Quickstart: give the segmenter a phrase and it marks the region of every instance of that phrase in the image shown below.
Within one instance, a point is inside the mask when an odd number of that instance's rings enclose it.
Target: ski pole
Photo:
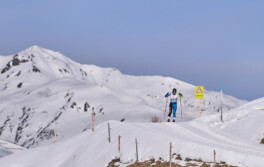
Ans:
[[[182,107],[181,98],[180,96],[180,101],[181,113],[181,117],[183,120],[182,111]]]
[[[168,99],[168,96],[166,102],[164,117],[164,121],[165,119],[166,111]]]

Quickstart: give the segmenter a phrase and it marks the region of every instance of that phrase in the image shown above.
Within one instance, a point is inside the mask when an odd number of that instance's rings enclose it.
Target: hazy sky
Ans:
[[[117,68],[124,73],[134,75],[159,75],[173,77],[195,85],[202,85],[209,90],[219,90],[222,82],[225,93],[240,98],[250,100],[264,96],[264,0],[258,0],[103,0],[47,0],[43,1],[29,0],[11,0],[9,1],[0,1],[0,55],[11,55],[34,45],[58,51],[78,62],[84,64],[93,64],[104,67],[112,67]]]

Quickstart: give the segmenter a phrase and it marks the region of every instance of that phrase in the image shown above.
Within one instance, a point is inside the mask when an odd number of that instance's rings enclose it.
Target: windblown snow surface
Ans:
[[[216,152],[217,162],[224,161],[230,165],[245,166],[264,166],[264,149],[260,142],[264,135],[263,113],[264,99],[259,99],[246,104],[246,101],[240,100],[227,95],[223,96],[224,123],[220,121],[220,92],[205,91],[205,98],[202,102],[202,117],[198,118],[198,101],[194,99],[194,86],[190,84],[171,78],[158,76],[131,76],[122,74],[118,70],[110,68],[102,68],[92,65],[82,65],[73,61],[57,52],[34,46],[13,56],[0,56],[1,75],[0,92],[0,137],[4,140],[29,149],[13,153],[0,147],[0,156],[5,156],[0,159],[0,166],[63,166],[82,166],[101,167],[106,166],[113,158],[120,157],[121,161],[120,166],[125,166],[135,161],[135,137],[139,143],[139,157],[140,161],[148,160],[152,158],[168,160],[169,156],[169,142],[173,144],[173,153],[179,154],[183,157],[201,159],[205,161],[212,161],[214,148]],[[181,119],[180,104],[178,107],[176,123],[169,123],[165,122],[155,123],[149,122],[154,115],[163,120],[166,102],[164,94],[175,87],[183,94],[182,103],[183,119]],[[95,112],[95,132],[91,131],[91,113]],[[112,142],[108,143],[107,125],[108,121],[111,127]],[[117,138],[121,135],[121,153],[118,153]],[[54,130],[58,131],[57,144],[53,144]]]

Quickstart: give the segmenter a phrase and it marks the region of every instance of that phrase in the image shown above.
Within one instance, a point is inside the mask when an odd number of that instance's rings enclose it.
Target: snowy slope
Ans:
[[[220,121],[212,119],[216,116],[210,116],[198,119],[188,122],[166,123],[138,123],[110,121],[111,129],[111,143],[108,142],[107,127],[107,123],[103,123],[97,126],[94,133],[90,130],[67,140],[60,142],[55,145],[35,148],[11,155],[4,158],[0,159],[0,164],[7,167],[11,166],[30,167],[41,166],[60,167],[70,167],[74,166],[83,167],[87,166],[102,167],[106,167],[111,160],[118,157],[122,160],[120,166],[126,166],[136,161],[135,152],[135,138],[137,138],[139,143],[139,160],[143,161],[151,159],[159,160],[160,159],[169,160],[169,143],[171,142],[173,146],[172,153],[180,154],[183,159],[188,158],[212,162],[213,158],[213,150],[216,150],[216,161],[219,162],[223,161],[230,165],[235,165],[241,167],[263,167],[264,163],[264,147],[253,143],[248,143],[243,140],[235,139],[236,133],[229,133],[229,129],[221,128],[232,125],[239,126],[245,126],[245,122],[239,120],[233,121],[229,121],[230,116],[236,116],[236,110],[231,110],[226,117],[227,121],[220,126],[212,126],[206,123],[214,121],[218,125]],[[263,112],[248,107],[247,116],[250,118],[255,115],[263,118]],[[249,125],[250,130],[261,124],[263,131],[263,122],[257,122]],[[121,154],[118,153],[118,136],[121,135]],[[251,135],[247,133],[248,131],[240,130],[245,132],[244,135],[238,137],[246,138]],[[173,159],[174,162],[184,165],[181,161]],[[231,136],[227,136],[221,134],[225,132]],[[261,107],[264,105],[262,101]],[[247,108],[247,105],[243,107]]]
[[[18,145],[16,145],[12,143],[6,141],[2,139],[0,139],[0,158],[10,154],[25,150],[26,149]]]
[[[198,117],[198,101],[194,99],[194,86],[172,78],[157,76],[135,76],[125,75],[113,68],[102,68],[92,65],[82,65],[71,60],[60,53],[38,47],[39,46],[33,46],[13,56],[4,56],[0,57],[0,102],[0,136],[6,140],[11,142],[28,148],[52,143],[54,135],[54,130],[58,130],[58,140],[64,140],[81,133],[91,128],[91,113],[95,111],[95,121],[96,127],[108,120],[113,120],[129,122],[149,122],[152,116],[157,116],[163,119],[166,101],[164,97],[165,93],[176,87],[178,91],[184,94],[182,101],[183,105],[183,113],[184,119],[177,118],[181,121],[191,120]],[[205,98],[202,102],[202,116],[218,113],[220,107],[219,92],[214,92],[206,91]],[[246,102],[229,96],[224,95],[224,111],[232,109],[245,103]],[[180,117],[179,110],[176,117]]]
[[[259,147],[260,140],[264,138],[264,98],[260,98],[260,99],[255,100],[246,104],[236,108],[226,113],[224,113],[224,122],[219,122],[219,117],[214,115],[210,116],[204,117],[196,121],[193,122],[195,122],[200,125],[201,125],[202,121],[205,126],[209,125],[212,129],[214,129],[219,133],[224,136],[232,139],[237,141],[241,141],[255,145]]]
[[[13,152],[11,152],[7,150],[2,146],[0,146],[0,158],[8,155],[12,153]]]
[[[112,159],[117,158],[121,159],[120,167],[128,165],[136,161],[135,150],[135,138],[137,138],[139,143],[139,160],[142,161],[153,159],[157,160],[162,159],[168,162],[169,158],[169,143],[171,142],[173,146],[172,153],[180,154],[182,158],[200,159],[209,162],[213,161],[213,150],[216,150],[216,162],[225,162],[230,165],[235,165],[241,167],[264,167],[264,146],[259,144],[261,138],[264,138],[264,124],[263,120],[264,116],[264,97],[224,113],[224,122],[221,122],[218,115],[205,116],[188,122],[164,123],[152,123],[142,122],[140,123],[109,121],[111,128],[111,143],[108,142],[107,122],[101,124],[95,127],[95,132],[89,130],[65,141],[60,141],[56,145],[52,145],[35,148],[11,155],[0,159],[0,163],[6,167],[18,165],[22,167],[47,166],[69,167],[76,166],[80,167],[91,166],[101,167],[106,166]],[[121,153],[118,153],[118,136],[121,135]],[[182,165],[187,164],[181,161],[173,159],[173,161]]]

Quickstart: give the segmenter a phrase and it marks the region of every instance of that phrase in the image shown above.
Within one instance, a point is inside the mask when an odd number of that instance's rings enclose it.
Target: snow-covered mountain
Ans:
[[[138,143],[138,153],[139,161],[142,162],[149,160],[154,164],[158,161],[169,161],[169,144],[172,143],[172,161],[182,166],[208,166],[212,166],[213,156],[214,149],[216,153],[216,162],[221,164],[220,166],[234,165],[240,167],[264,167],[264,146],[260,145],[260,139],[264,137],[264,111],[264,97],[234,109],[226,112],[224,116],[224,122],[220,121],[218,115],[205,116],[188,122],[169,123],[165,122],[160,123],[138,122],[129,122],[109,121],[111,128],[111,143],[108,142],[107,122],[101,124],[95,127],[95,132],[89,130],[64,141],[52,145],[35,148],[14,154],[0,159],[0,164],[6,167],[12,166],[29,167],[44,167],[48,166],[65,167],[73,167],[71,166],[82,167],[90,166],[97,167],[106,167],[113,158],[115,166],[124,167],[136,162],[136,157],[135,138],[137,138]],[[118,151],[118,136],[121,135],[121,143],[120,154]]]
[[[0,137],[5,140],[22,146],[28,148],[52,143],[55,129],[58,133],[58,141],[64,140],[81,133],[91,128],[91,113],[95,112],[95,125],[98,126],[106,121],[111,120],[126,122],[149,122],[152,116],[156,116],[163,119],[166,100],[164,97],[165,93],[171,91],[174,87],[185,96],[182,100],[183,119],[180,119],[180,109],[177,113],[178,121],[188,121],[198,117],[198,101],[194,97],[194,86],[190,84],[169,77],[153,76],[132,76],[123,74],[116,69],[110,68],[103,68],[92,65],[82,65],[71,60],[60,53],[38,47],[34,46],[12,56],[0,56],[0,133]],[[204,100],[202,100],[202,116],[210,115],[219,113],[220,105],[220,92],[206,91]],[[224,112],[246,103],[246,102],[227,95],[223,95]]]

